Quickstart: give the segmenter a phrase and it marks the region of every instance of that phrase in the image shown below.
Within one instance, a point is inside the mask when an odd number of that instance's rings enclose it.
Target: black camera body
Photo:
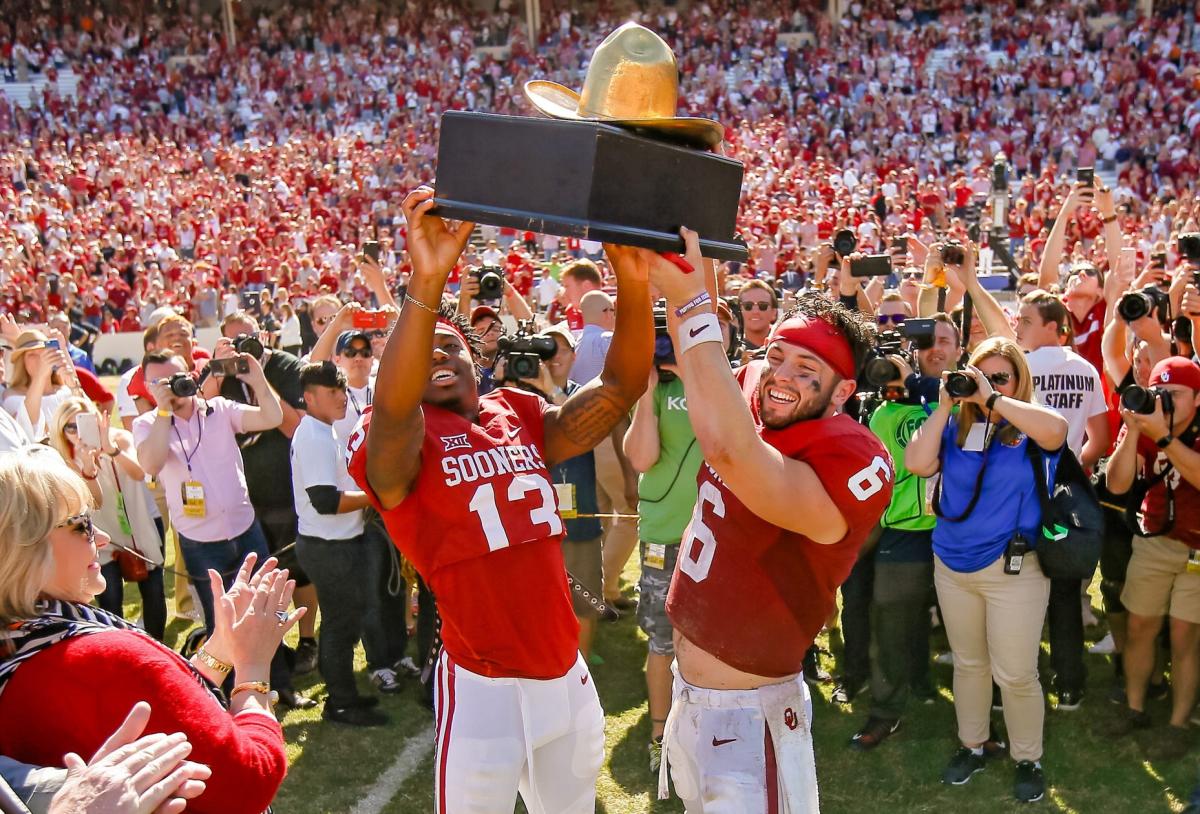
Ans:
[[[257,360],[261,360],[265,350],[261,341],[255,336],[248,334],[239,334],[232,342],[233,347],[237,353],[250,355]]]
[[[1151,284],[1140,291],[1131,291],[1124,294],[1118,303],[1117,310],[1120,317],[1128,323],[1135,321],[1153,313],[1161,324],[1166,322],[1169,309],[1169,298],[1167,293],[1157,286]]]
[[[832,241],[832,246],[836,254],[840,257],[845,257],[854,252],[857,247],[857,239],[853,230],[849,229],[841,229],[834,233]]]
[[[910,319],[901,324],[899,331],[889,331],[878,334],[870,357],[865,364],[863,370],[864,379],[871,388],[878,389],[899,378],[901,373],[899,367],[887,357],[892,356],[901,356],[915,372],[919,367],[914,353],[905,346],[910,341],[917,350],[926,350],[934,346],[935,319]]]
[[[943,244],[941,251],[941,257],[943,264],[962,266],[965,259],[965,252],[963,247],[959,242],[950,241]]]
[[[947,377],[945,383],[945,388],[948,394],[954,398],[965,398],[975,394],[978,390],[978,385],[974,379],[969,375],[961,371],[952,371]]]
[[[1178,242],[1179,254],[1191,263],[1200,263],[1200,233],[1193,232],[1179,235]]]
[[[676,360],[674,347],[669,333],[667,319],[667,312],[665,303],[661,302],[654,306],[653,311],[655,338],[654,353],[654,364],[659,370],[660,381],[667,372],[662,370],[661,366],[665,364],[675,364]]]
[[[1123,408],[1138,414],[1149,415],[1155,413],[1155,400],[1161,400],[1164,414],[1170,414],[1174,412],[1174,407],[1172,394],[1164,388],[1159,387],[1147,388],[1132,384],[1121,393],[1121,404]]]
[[[478,299],[483,300],[502,300],[504,289],[504,277],[503,270],[497,266],[481,266],[471,271],[472,276],[478,281],[479,286]]]
[[[194,396],[198,393],[198,386],[196,382],[189,374],[182,372],[176,372],[169,377],[167,381],[168,387],[175,396],[181,398],[188,398]]]
[[[535,379],[538,375],[541,362],[553,358],[559,350],[556,341],[551,337],[537,335],[531,319],[519,322],[517,333],[511,336],[505,335],[500,337],[497,343],[497,363],[501,359],[505,359],[504,382],[515,382],[522,379]]]

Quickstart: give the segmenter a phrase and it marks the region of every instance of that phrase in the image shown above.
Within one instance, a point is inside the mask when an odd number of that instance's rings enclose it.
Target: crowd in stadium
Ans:
[[[698,765],[680,742],[680,685],[697,697],[695,657],[675,649],[708,644],[680,575],[704,582],[705,501],[745,499],[693,406],[710,396],[697,347],[676,332],[711,313],[723,356],[742,382],[793,365],[787,346],[822,319],[846,335],[851,390],[835,402],[885,449],[850,492],[880,502],[868,541],[809,564],[840,590],[842,650],[834,663],[805,640],[793,671],[843,705],[870,693],[871,710],[849,745],[874,750],[932,701],[930,624],[946,627],[959,738],[940,780],[960,786],[1004,753],[1015,761],[1014,797],[1034,802],[1058,779],[1040,760],[1055,715],[1093,715],[1109,738],[1139,737],[1152,761],[1189,754],[1200,666],[1200,364],[1192,338],[1200,316],[1200,14],[1187,3],[1156,2],[1152,17],[1126,2],[853,2],[835,23],[820,3],[761,0],[579,9],[546,2],[536,44],[525,36],[522,5],[502,0],[487,14],[457,3],[297,2],[240,13],[232,48],[221,19],[178,4],[13,1],[0,12],[0,616],[0,773],[31,811],[264,811],[288,769],[274,707],[315,708],[331,723],[369,727],[390,722],[354,681],[354,648],[361,640],[372,686],[385,695],[419,680],[438,709],[439,796],[454,810],[479,803],[452,780],[483,758],[452,749],[445,703],[459,673],[459,727],[495,700],[469,695],[466,678],[587,676],[601,622],[633,609],[647,638],[648,766],[696,812]],[[435,183],[439,116],[450,109],[534,116],[522,86],[538,77],[578,88],[596,45],[631,18],[660,34],[679,59],[679,113],[724,124],[723,153],[745,165],[737,223],[750,259],[720,264],[711,298],[645,258],[662,310],[653,368],[630,390],[639,336],[621,305],[639,299],[632,249],[484,224],[455,231],[427,211],[420,185]],[[571,664],[519,648],[490,662],[461,615],[460,588],[405,530],[424,471],[392,483],[370,460],[419,461],[431,448],[385,446],[373,421],[402,437],[411,384],[395,367],[427,314],[435,340],[432,391],[507,409],[522,426],[577,410],[594,390],[625,409],[572,426],[593,443],[563,439],[562,419],[501,455],[525,486],[553,494],[549,522],[571,580]],[[1037,564],[1055,479],[1099,494],[1104,544],[1088,575]],[[1084,621],[1095,622],[1085,589],[1098,569],[1108,635],[1090,649],[1112,659],[1111,697],[1086,696]],[[84,670],[114,689],[103,710],[66,707],[51,717],[31,699]],[[548,777],[522,777],[521,797],[540,810],[591,810]],[[107,807],[87,767],[128,773],[134,807]],[[491,520],[477,490],[464,514],[479,513],[490,552],[507,547],[508,508]],[[160,645],[170,612],[199,622],[182,660]],[[448,487],[485,478],[468,454],[441,459]],[[101,358],[103,335],[137,334],[144,357]],[[891,273],[863,278],[851,271],[867,255],[888,255]],[[477,388],[440,360],[460,354],[482,372]],[[787,669],[733,658],[722,667],[779,678]],[[324,700],[296,691],[292,677],[319,670]],[[141,596],[138,624],[122,620],[128,582]],[[23,107],[5,89],[44,76]],[[80,537],[100,546],[97,562],[68,548]],[[1045,618],[1052,670],[1037,673]],[[636,589],[619,578],[635,553],[641,570]],[[458,426],[427,411],[421,431]],[[533,599],[514,610],[556,619]],[[830,543],[859,533],[850,515]],[[65,74],[78,79],[73,95],[55,90]],[[789,796],[805,778],[778,781]]]

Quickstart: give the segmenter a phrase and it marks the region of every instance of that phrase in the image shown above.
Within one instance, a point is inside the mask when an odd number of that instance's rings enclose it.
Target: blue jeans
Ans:
[[[143,608],[142,613],[143,629],[160,642],[164,637],[167,613],[162,568],[150,568],[147,580],[136,583],[141,597]],[[123,592],[124,584],[119,563],[112,561],[102,567],[102,573],[106,581],[106,589],[96,598],[101,608],[123,618]]]
[[[253,552],[258,554],[260,565],[269,556],[267,542],[259,523],[256,519],[247,530],[229,540],[205,542],[191,540],[179,533],[180,548],[192,583],[199,597],[203,611],[206,630],[210,636],[214,628],[214,600],[207,571],[212,568],[222,575],[222,580],[226,589],[231,586],[238,569],[248,554]]]

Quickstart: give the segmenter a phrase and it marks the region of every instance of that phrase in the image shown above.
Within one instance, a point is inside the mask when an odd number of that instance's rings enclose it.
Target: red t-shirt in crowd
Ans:
[[[1081,321],[1068,309],[1071,318],[1073,340],[1075,351],[1095,367],[1100,373],[1104,371],[1102,344],[1106,303],[1105,299],[1100,299],[1089,311]]]
[[[433,405],[423,405],[425,436],[421,452],[422,467],[410,494],[396,507],[385,510],[368,483],[366,435],[372,416],[368,409],[348,443],[349,472],[381,514],[394,543],[416,568],[437,598],[446,653],[463,668],[484,676],[550,679],[564,676],[577,659],[578,622],[572,609],[561,545],[564,530],[544,454],[544,413],[548,404],[538,396],[502,387],[480,399],[478,424]]]
[[[267,808],[288,770],[281,725],[270,716],[252,711],[232,717],[202,685],[180,656],[141,633],[115,629],[67,639],[44,650],[17,667],[0,698],[0,754],[32,765],[61,766],[67,751],[90,757],[119,726],[135,703],[146,700],[153,710],[144,734],[184,732],[193,748],[187,759],[211,766],[212,772],[202,796],[188,802],[188,811],[200,814],[259,814]]]
[[[1168,479],[1172,487],[1175,512],[1175,520],[1172,528],[1166,532],[1165,536],[1181,542],[1194,549],[1200,549],[1200,491],[1183,477],[1177,468],[1172,467],[1166,478],[1153,485],[1148,491],[1141,506],[1143,529],[1153,535],[1164,529],[1167,519],[1167,498],[1166,489]],[[1146,476],[1161,474],[1170,462],[1166,452],[1160,449],[1146,435],[1141,435],[1138,440],[1137,452],[1146,464]],[[1193,450],[1200,451],[1200,437],[1192,445]],[[1122,426],[1121,438],[1127,430]]]
[[[867,428],[844,415],[798,422],[778,431],[764,427],[759,416],[758,386],[765,362],[751,362],[736,374],[762,439],[785,456],[810,463],[849,527],[843,539],[832,545],[817,544],[803,535],[774,526],[749,510],[706,463],[700,468],[698,501],[690,524],[684,534],[665,608],[676,630],[709,654],[736,669],[762,676],[781,677],[801,672],[803,656],[835,606],[836,592],[851,571],[860,547],[890,502],[894,477],[890,456],[883,444]]]

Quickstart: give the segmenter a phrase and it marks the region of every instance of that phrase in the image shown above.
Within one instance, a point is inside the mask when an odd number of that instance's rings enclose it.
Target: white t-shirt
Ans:
[[[332,426],[306,414],[297,427],[291,442],[292,484],[300,534],[326,540],[340,540],[353,538],[363,534],[364,523],[362,510],[330,515],[317,513],[306,490],[313,486],[334,486],[339,492],[357,489],[347,472],[343,453]]]
[[[1093,365],[1075,352],[1060,346],[1047,346],[1025,354],[1032,375],[1035,393],[1039,403],[1057,412],[1069,421],[1067,445],[1078,456],[1082,451],[1088,418],[1107,412],[1100,376]]]

